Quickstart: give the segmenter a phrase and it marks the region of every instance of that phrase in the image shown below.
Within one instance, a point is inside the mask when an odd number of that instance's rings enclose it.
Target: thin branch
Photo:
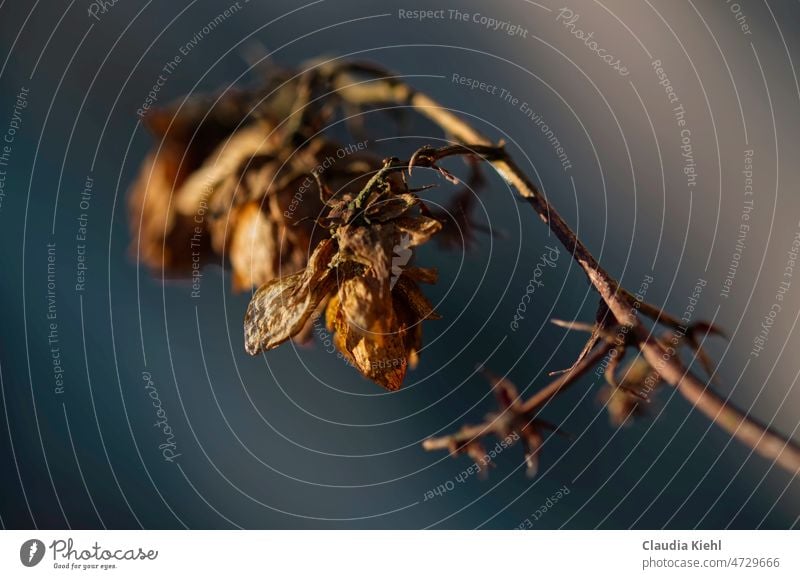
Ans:
[[[516,189],[574,258],[619,323],[631,328],[631,335],[647,361],[664,381],[674,386],[698,410],[720,427],[765,458],[774,461],[791,473],[800,472],[800,446],[729,404],[686,368],[677,356],[671,355],[640,321],[631,307],[630,293],[621,289],[617,281],[602,267],[553,206],[505,150],[480,133],[465,121],[426,95],[415,91],[397,79],[364,84],[354,84],[349,71],[342,69],[331,75],[333,85],[345,87],[339,93],[344,100],[360,105],[387,103],[411,107],[432,121],[460,144],[437,150],[426,149],[413,160],[418,165],[422,159],[437,155],[470,154],[480,156],[492,165],[505,181]],[[644,313],[669,325],[676,323],[675,319],[648,307]],[[558,392],[564,385],[559,378],[542,392]],[[585,366],[595,356],[589,356],[578,366],[585,371]],[[538,395],[524,404],[536,405]],[[566,376],[575,376],[577,368]],[[428,441],[426,448],[434,444]]]
[[[499,414],[490,414],[485,422],[472,426],[465,426],[455,434],[436,438],[429,438],[423,442],[423,447],[427,450],[446,449],[451,450],[460,448],[473,442],[480,438],[489,434],[494,434],[501,437],[507,435],[510,424],[514,422],[508,414],[517,414],[522,420],[523,425],[537,420],[539,410],[550,400],[570,386],[576,383],[578,379],[595,366],[613,347],[609,341],[605,341],[579,363],[574,369],[554,380],[525,401],[517,401]]]
[[[613,343],[608,341],[604,341],[591,353],[587,356],[570,371],[552,382],[524,402],[523,407],[529,410],[537,410],[550,400],[574,383],[600,362],[613,348]]]

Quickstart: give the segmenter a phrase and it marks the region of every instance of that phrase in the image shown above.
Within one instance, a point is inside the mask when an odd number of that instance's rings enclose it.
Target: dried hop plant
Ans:
[[[422,339],[422,321],[440,318],[419,287],[417,282],[436,283],[436,270],[408,266],[411,250],[431,239],[441,228],[441,223],[432,217],[416,193],[408,188],[397,161],[390,158],[359,192],[328,195],[325,200],[326,212],[318,223],[330,233],[314,250],[304,270],[266,283],[253,296],[245,318],[245,346],[250,354],[274,348],[303,331],[310,321],[324,309],[327,328],[334,333],[335,345],[364,376],[390,390],[399,390],[408,368],[416,365]]]

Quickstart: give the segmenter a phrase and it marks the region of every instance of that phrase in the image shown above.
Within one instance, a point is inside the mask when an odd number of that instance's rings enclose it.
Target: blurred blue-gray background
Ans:
[[[114,2],[0,2],[0,142],[1,327],[0,523],[7,528],[514,528],[529,522],[533,528],[787,528],[799,524],[800,483],[714,426],[668,387],[659,392],[646,415],[625,429],[612,428],[597,394],[601,382],[591,374],[542,413],[572,435],[546,439],[538,478],[526,478],[519,446],[501,452],[489,477],[461,476],[471,460],[422,451],[421,440],[481,419],[492,407],[488,384],[474,369],[479,363],[508,376],[528,394],[547,383],[547,372],[569,366],[583,341],[548,323],[550,317],[591,319],[598,300],[565,252],[546,270],[517,332],[509,326],[542,253],[556,244],[544,225],[494,175],[481,194],[477,220],[498,232],[465,252],[422,248],[416,263],[440,268],[440,284],[425,289],[445,319],[426,323],[426,349],[403,390],[390,395],[363,379],[323,347],[286,346],[254,359],[243,352],[241,323],[249,296],[232,294],[227,272],[205,269],[200,300],[191,298],[189,284],[157,280],[132,259],[125,194],[152,142],[136,114],[167,63],[182,55],[158,94],[158,103],[254,81],[253,54],[269,54],[279,65],[292,66],[321,55],[374,60],[467,118],[493,139],[501,139],[611,273],[634,291],[651,275],[646,300],[681,316],[699,279],[705,282],[691,319],[708,319],[728,330],[730,341],[710,340],[721,395],[797,441],[800,285],[790,251],[800,228],[799,151],[800,93],[794,63],[800,61],[797,3],[653,2],[451,2],[323,0],[311,3],[118,0]],[[410,119],[404,139],[395,131],[370,135],[369,150],[385,157],[443,137],[430,123]],[[165,461],[154,396],[174,435]],[[765,318],[771,321],[763,350],[752,352]],[[469,89],[455,75],[483,82],[499,90]],[[430,200],[445,202],[448,187],[425,192]],[[568,492],[543,513],[541,507],[565,485]],[[407,17],[412,10],[436,10],[425,20]]]

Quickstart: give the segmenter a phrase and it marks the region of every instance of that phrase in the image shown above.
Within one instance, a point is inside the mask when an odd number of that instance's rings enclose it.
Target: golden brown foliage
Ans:
[[[564,391],[617,347],[620,353],[606,368],[607,387],[601,395],[615,424],[625,423],[655,387],[668,383],[714,423],[762,455],[796,474],[800,471],[800,446],[737,409],[709,388],[715,369],[701,344],[718,329],[700,322],[688,328],[655,306],[639,302],[605,270],[553,206],[500,143],[495,144],[454,113],[374,65],[334,60],[313,62],[304,72],[276,71],[258,91],[228,93],[215,100],[190,101],[187,106],[156,111],[145,123],[160,141],[145,162],[130,196],[134,247],[141,261],[169,275],[189,275],[197,257],[203,264],[215,258],[231,267],[236,290],[258,286],[245,318],[245,347],[251,355],[307,333],[310,321],[323,312],[339,349],[363,375],[391,390],[401,387],[407,368],[415,364],[421,345],[421,322],[439,317],[416,283],[435,283],[436,271],[395,264],[393,258],[429,241],[438,232],[443,245],[456,246],[464,233],[467,245],[478,226],[469,216],[474,201],[466,192],[456,197],[453,211],[432,213],[406,185],[404,176],[416,165],[438,170],[445,178],[456,180],[436,162],[451,155],[485,160],[526,201],[576,262],[602,301],[594,324],[561,323],[591,334],[577,361],[557,378],[522,402],[509,381],[492,378],[501,408],[482,424],[424,442],[425,448],[481,454],[480,439],[487,434],[518,433],[525,446],[529,470],[534,470],[548,425],[537,416],[547,402]],[[340,110],[356,120],[365,108],[374,106],[412,108],[439,126],[452,144],[438,149],[423,147],[406,163],[358,154],[326,167],[321,160],[339,145],[321,135]],[[699,378],[680,360],[679,347],[686,346],[709,375],[708,382]],[[627,348],[636,353],[621,373],[616,370]],[[663,338],[653,334],[658,325],[669,329]],[[359,128],[353,121],[346,121],[352,133]]]
[[[304,271],[268,282],[253,297],[245,319],[246,350],[251,354],[271,349],[299,333],[321,305],[326,304],[326,324],[333,333],[336,346],[363,375],[390,390],[399,390],[409,365],[414,366],[421,346],[423,320],[439,318],[431,304],[419,289],[417,281],[436,282],[436,271],[392,266],[397,249],[407,250],[425,243],[442,228],[438,221],[426,215],[422,203],[397,174],[399,168],[389,159],[359,192],[346,191],[327,200],[328,212],[320,219],[331,235],[318,245]]]

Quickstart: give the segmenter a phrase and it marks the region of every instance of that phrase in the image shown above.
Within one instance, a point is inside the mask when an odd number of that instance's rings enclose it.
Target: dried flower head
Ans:
[[[302,139],[319,120],[303,114],[300,122],[287,123],[278,117],[286,105],[276,96],[278,110],[255,104],[238,93],[225,94],[217,101],[191,101],[191,106],[156,109],[145,118],[148,128],[161,139],[142,168],[131,194],[131,219],[136,235],[132,243],[142,262],[173,277],[188,277],[194,269],[216,259],[231,267],[233,290],[245,291],[277,277],[305,268],[307,256],[327,232],[314,224],[326,208],[321,198],[323,191],[337,191],[346,186],[363,187],[371,172],[381,168],[381,159],[358,148],[351,150],[319,135]],[[288,91],[295,84],[287,84],[280,91]]]
[[[340,350],[364,375],[390,389],[399,388],[408,366],[415,363],[421,343],[421,321],[438,317],[416,283],[436,281],[435,271],[407,266],[412,248],[426,242],[446,225],[440,239],[447,246],[478,229],[469,216],[472,202],[465,195],[456,198],[451,217],[437,219],[406,185],[393,160],[381,167],[375,160],[349,161],[322,176],[318,170],[323,151],[334,145],[320,136],[337,114],[353,135],[357,134],[361,111],[371,107],[395,110],[412,109],[436,123],[453,144],[439,148],[422,147],[406,166],[427,166],[455,182],[455,178],[437,163],[448,156],[477,157],[490,164],[524,199],[575,260],[602,301],[593,324],[570,323],[566,326],[591,333],[575,364],[523,402],[511,385],[496,383],[502,411],[488,415],[485,424],[463,428],[454,435],[425,440],[423,447],[479,456],[483,451],[480,439],[487,434],[517,433],[524,443],[529,471],[535,469],[545,431],[555,428],[537,417],[543,406],[596,365],[613,347],[636,348],[637,356],[618,381],[616,370],[620,357],[606,369],[607,397],[613,421],[620,422],[636,410],[646,381],[667,382],[714,423],[768,459],[796,474],[800,469],[800,446],[732,406],[687,368],[676,353],[681,345],[688,346],[713,381],[715,369],[702,346],[707,335],[720,333],[712,325],[699,323],[688,327],[656,306],[641,302],[603,268],[538,187],[517,164],[501,142],[495,144],[447,108],[408,86],[401,78],[373,65],[332,58],[311,63],[303,72],[277,70],[272,73],[260,91],[227,94],[213,101],[194,101],[186,108],[155,112],[145,123],[163,141],[149,157],[130,197],[137,255],[149,265],[171,274],[189,275],[187,264],[219,256],[234,269],[234,285],[239,289],[261,284],[249,306],[244,328],[248,352],[272,349],[287,339],[303,335],[312,317],[324,313]],[[296,206],[296,194],[309,174],[317,186],[317,202],[304,195],[301,209]],[[670,329],[663,339],[651,334],[656,325]],[[622,344],[614,337],[623,332]],[[653,328],[639,318],[649,318]]]
[[[176,105],[154,110],[145,117],[144,124],[160,142],[154,146],[141,168],[138,177],[131,188],[129,200],[131,227],[134,232],[133,249],[141,261],[156,270],[162,270],[169,275],[189,275],[191,266],[190,241],[195,228],[191,216],[177,214],[172,196],[204,162],[218,144],[235,130],[247,115],[249,97],[239,92],[228,92],[218,99],[191,99],[182,106]],[[196,247],[198,253],[205,260],[211,249],[205,236]]]
[[[331,234],[317,246],[303,271],[265,283],[253,296],[245,320],[245,347],[250,354],[274,348],[300,332],[316,312],[326,305],[326,324],[333,333],[336,346],[363,375],[390,390],[399,390],[409,366],[415,366],[421,346],[423,320],[440,318],[420,289],[417,282],[436,283],[436,270],[398,266],[397,255],[408,257],[407,251],[426,242],[441,229],[441,224],[428,215],[423,203],[408,187],[400,174],[402,168],[395,159],[389,159],[357,193],[345,192],[326,198],[327,214],[319,221]]]

